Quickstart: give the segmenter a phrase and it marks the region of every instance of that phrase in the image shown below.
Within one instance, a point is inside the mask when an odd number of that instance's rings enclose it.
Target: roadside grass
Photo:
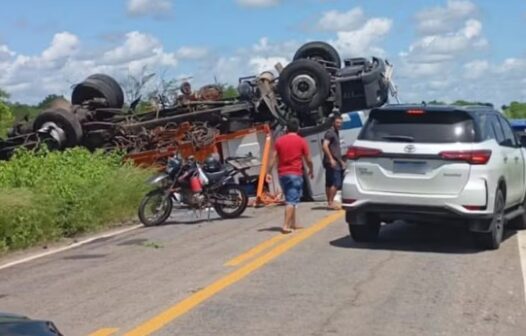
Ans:
[[[0,253],[11,251],[58,240],[64,237],[71,237],[84,233],[97,231],[127,220],[135,216],[140,200],[149,187],[144,182],[151,172],[128,164],[122,164],[122,155],[99,152],[92,153],[84,149],[76,148],[61,152],[42,151],[38,153],[21,150],[9,161],[0,163]]]

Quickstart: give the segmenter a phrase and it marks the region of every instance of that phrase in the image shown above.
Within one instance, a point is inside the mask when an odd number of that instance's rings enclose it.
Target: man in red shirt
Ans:
[[[297,133],[299,129],[299,121],[294,118],[287,123],[287,134],[278,138],[275,144],[275,152],[270,164],[270,170],[271,172],[276,162],[278,163],[278,174],[283,193],[284,193],[286,202],[285,219],[283,227],[283,232],[288,233],[297,228],[296,223],[296,208],[300,201],[303,191],[304,161],[308,169],[308,175],[312,180],[313,176],[313,164],[307,142]]]

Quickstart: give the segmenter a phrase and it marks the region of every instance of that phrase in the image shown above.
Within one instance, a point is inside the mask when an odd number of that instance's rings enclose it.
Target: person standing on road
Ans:
[[[299,126],[299,120],[294,118],[287,123],[287,134],[278,138],[275,144],[275,152],[271,160],[268,172],[272,172],[274,165],[278,163],[278,172],[280,184],[285,197],[286,202],[285,217],[283,227],[283,233],[290,233],[291,231],[299,228],[296,222],[296,209],[302,196],[303,190],[304,162],[308,169],[307,174],[312,180],[313,176],[313,164],[308,145],[305,139],[298,134]]]
[[[340,205],[334,203],[334,199],[338,190],[342,188],[343,172],[345,165],[342,159],[340,144],[339,130],[341,129],[343,121],[341,115],[336,115],[334,118],[333,125],[325,134],[323,142],[323,148],[324,156],[323,163],[326,175],[326,194],[328,202],[328,207],[335,210],[340,209]]]

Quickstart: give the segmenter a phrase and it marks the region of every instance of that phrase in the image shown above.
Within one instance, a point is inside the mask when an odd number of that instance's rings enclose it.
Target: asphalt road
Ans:
[[[499,251],[481,252],[473,249],[468,233],[461,228],[448,225],[429,227],[399,222],[383,228],[380,241],[374,244],[358,244],[351,241],[341,213],[328,212],[316,204],[303,204],[299,215],[305,228],[291,235],[283,236],[278,232],[283,210],[279,208],[248,210],[245,217],[238,220],[204,222],[176,223],[156,228],[140,229],[26,263],[0,270],[0,310],[53,320],[66,335],[170,335],[412,335],[526,335],[526,305],[517,233],[511,232]]]

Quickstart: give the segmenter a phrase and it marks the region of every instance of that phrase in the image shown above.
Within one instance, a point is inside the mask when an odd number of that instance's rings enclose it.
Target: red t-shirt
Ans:
[[[295,133],[289,133],[278,138],[275,144],[275,149],[277,153],[279,161],[278,164],[278,173],[280,176],[287,175],[292,175],[303,176],[303,157],[309,154],[309,150],[308,145],[304,138]]]

